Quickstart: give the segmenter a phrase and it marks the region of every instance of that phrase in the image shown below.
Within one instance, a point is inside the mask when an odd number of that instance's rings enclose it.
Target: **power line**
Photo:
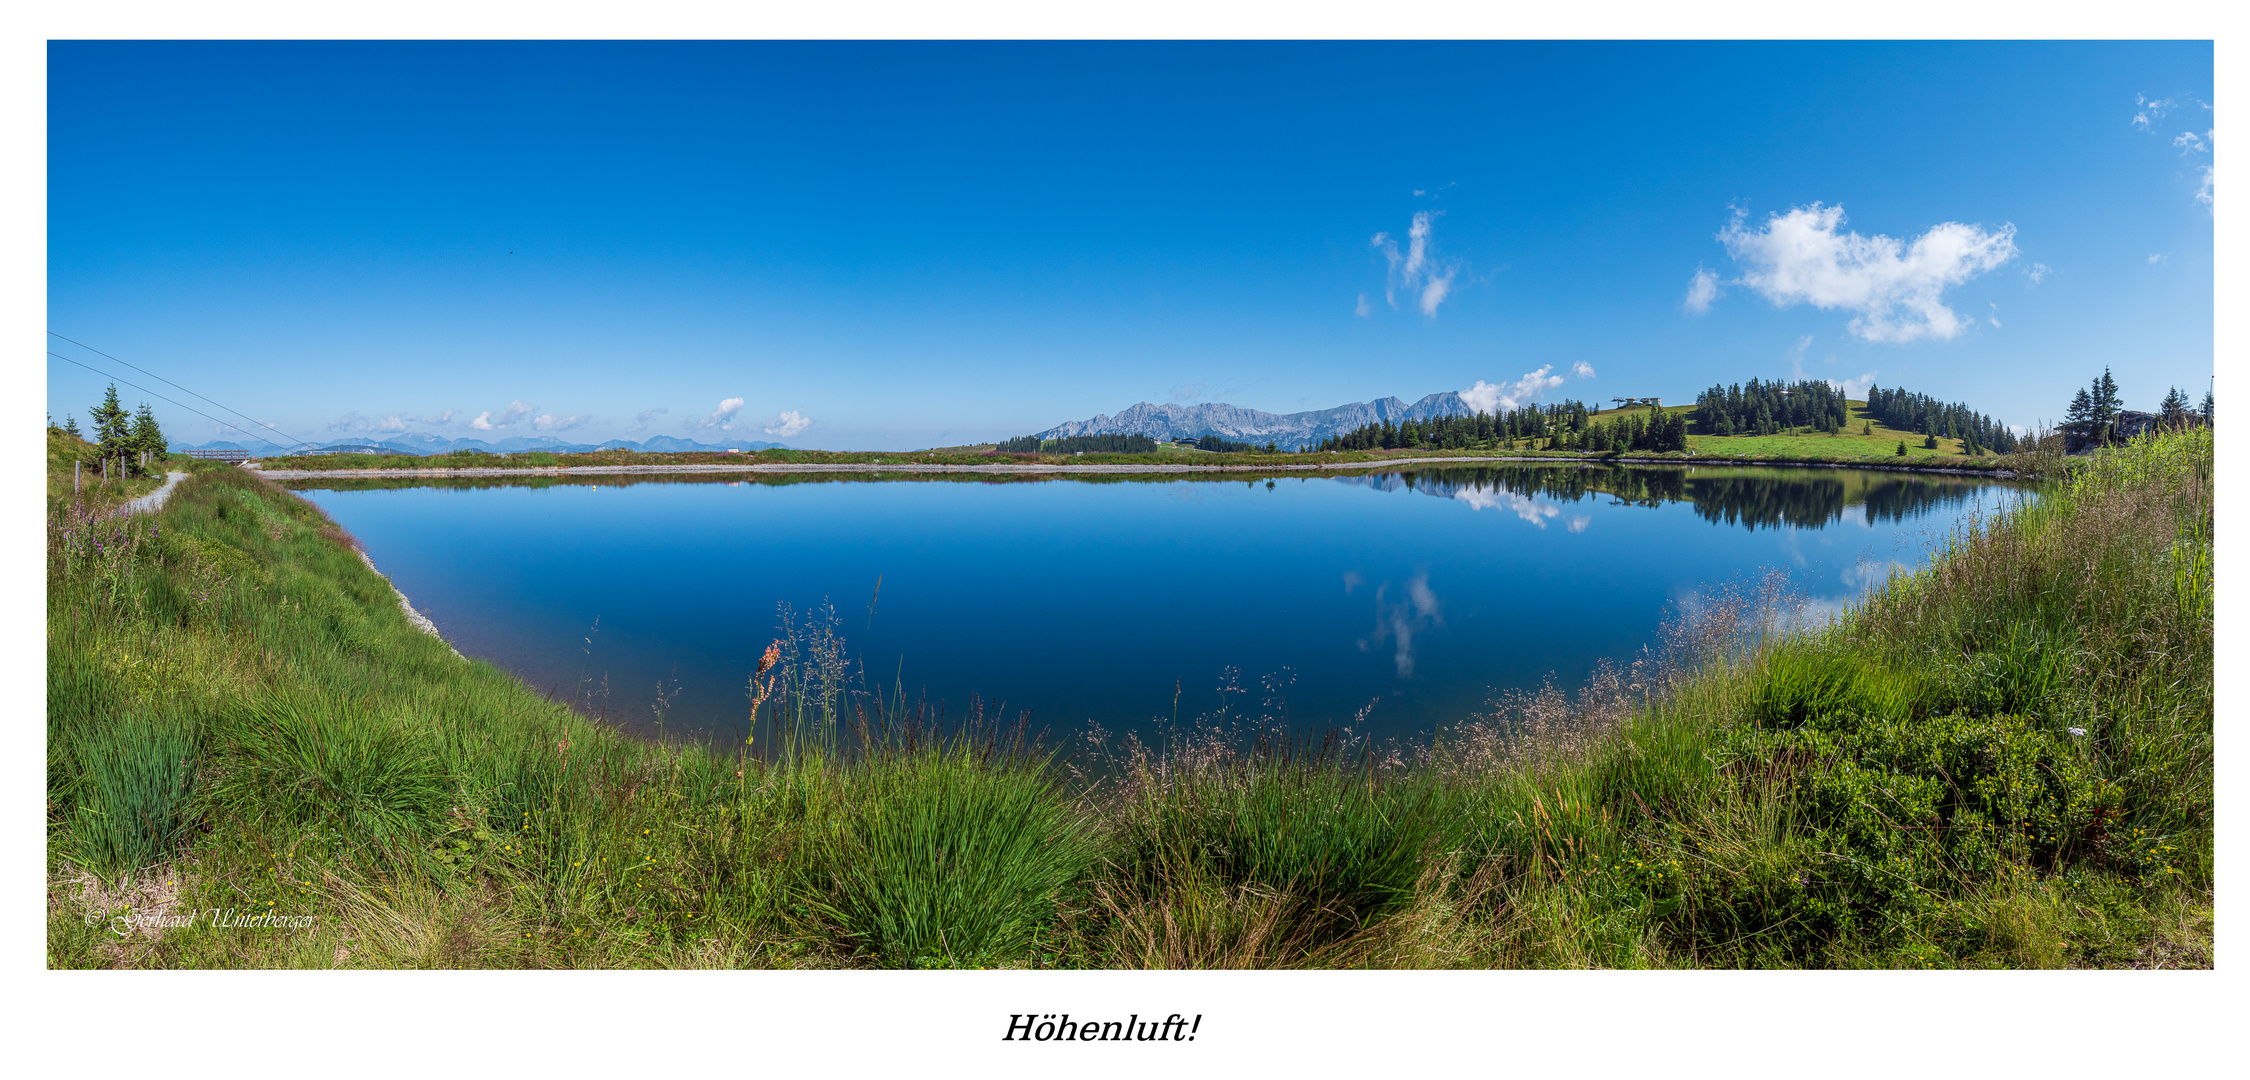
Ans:
[[[224,410],[260,426],[292,439],[297,442],[301,443],[305,441],[294,436],[282,431],[277,427],[249,416],[206,397],[187,388],[146,370],[86,344],[67,337],[51,330],[46,332],[60,339],[95,353],[113,361],[124,365],[149,376],[181,390],[189,395],[194,396]],[[164,398],[168,401],[182,408],[189,408],[171,399]],[[197,410],[189,409],[192,412],[197,412],[198,415],[203,415],[216,421],[216,418],[213,418]],[[59,358],[70,359],[50,351],[49,355],[57,356]],[[136,386],[136,389],[141,389],[145,392],[154,394],[154,392]],[[236,430],[244,430],[235,425],[229,424],[227,426],[236,426]],[[96,370],[89,367],[88,370]],[[223,420],[217,422],[226,423]],[[79,364],[83,367],[87,365]],[[126,385],[134,385],[129,383]]]
[[[247,435],[263,439],[264,434],[253,432],[229,421],[222,420],[209,414],[185,405],[148,389],[109,374],[75,359],[50,351],[46,354],[52,357],[66,361],[136,389],[200,416],[226,427],[230,427]],[[302,444],[302,440],[298,440],[298,444]],[[274,431],[280,433],[277,427]]]

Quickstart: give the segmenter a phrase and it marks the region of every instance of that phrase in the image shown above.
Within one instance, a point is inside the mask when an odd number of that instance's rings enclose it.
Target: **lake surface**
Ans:
[[[787,604],[800,624],[830,604],[849,653],[877,684],[925,694],[957,715],[973,694],[1061,735],[1086,727],[1148,732],[1155,717],[1187,721],[1229,704],[1235,715],[1268,713],[1306,730],[1355,722],[1363,734],[1416,737],[1479,712],[1497,689],[1579,685],[1603,657],[1626,661],[1654,642],[1662,619],[1714,587],[1782,569],[1814,604],[1841,607],[1896,565],[1915,566],[1964,515],[2001,509],[2021,489],[1980,479],[1850,470],[1500,465],[1334,475],[997,478],[809,475],[536,479],[525,482],[316,481],[291,483],[363,542],[371,557],[464,654],[486,659],[634,730],[654,731],[662,696],[665,731],[738,738],[748,708],[743,689]]]

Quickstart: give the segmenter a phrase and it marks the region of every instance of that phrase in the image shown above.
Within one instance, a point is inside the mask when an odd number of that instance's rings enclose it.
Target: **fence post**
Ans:
[[[81,489],[81,469],[82,461],[78,459],[74,459],[73,466],[73,490],[74,496],[80,493]]]

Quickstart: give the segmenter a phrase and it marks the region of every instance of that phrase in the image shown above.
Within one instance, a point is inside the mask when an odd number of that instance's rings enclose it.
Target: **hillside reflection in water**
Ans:
[[[1984,479],[1857,470],[1494,464],[1333,475],[1090,477],[823,474],[298,482],[296,486],[360,538],[380,567],[462,649],[638,730],[652,730],[662,683],[668,730],[733,735],[746,704],[741,691],[784,602],[803,614],[831,600],[851,652],[875,681],[960,708],[973,693],[1065,734],[1093,721],[1113,731],[1213,713],[1282,719],[1305,728],[1353,721],[1372,734],[1415,735],[1481,710],[1492,689],[1581,682],[1600,658],[1629,659],[1655,640],[1661,618],[1711,586],[1781,568],[1822,609],[1841,608],[1894,564],[1912,566],[1965,514],[2000,509],[2019,489]]]

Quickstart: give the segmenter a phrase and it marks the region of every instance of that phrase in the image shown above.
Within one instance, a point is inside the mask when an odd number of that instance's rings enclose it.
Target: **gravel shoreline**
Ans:
[[[408,621],[418,629],[444,642],[457,658],[466,659],[463,655],[445,639],[432,621],[413,607],[410,601],[387,576],[382,574],[364,550],[358,550],[357,554],[367,568],[385,581],[392,589]]]

